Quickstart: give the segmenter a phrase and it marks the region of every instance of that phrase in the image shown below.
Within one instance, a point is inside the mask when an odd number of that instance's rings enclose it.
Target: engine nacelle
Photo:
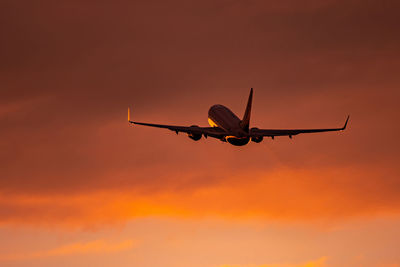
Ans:
[[[263,141],[263,136],[259,136],[255,137],[251,137],[251,141],[257,143],[261,143],[259,142]],[[251,128],[250,133],[254,130],[258,130],[258,128]]]
[[[199,141],[201,139],[202,135],[203,134],[198,134],[188,133],[188,137],[195,141]]]
[[[252,137],[251,140],[252,142],[259,143],[262,141],[263,141],[263,136],[260,136],[256,137]]]
[[[202,134],[200,133],[195,133],[195,131],[194,131],[190,133],[188,133],[188,137],[195,141],[199,141],[202,137]],[[199,127],[196,125],[192,125],[191,128],[193,128],[194,130]]]

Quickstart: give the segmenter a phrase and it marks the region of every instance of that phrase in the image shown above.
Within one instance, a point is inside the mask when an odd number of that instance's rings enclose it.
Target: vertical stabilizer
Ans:
[[[243,129],[248,132],[249,130],[249,126],[251,114],[252,101],[253,93],[253,88],[251,88],[247,104],[246,108],[245,113],[242,120],[240,125],[242,128]]]

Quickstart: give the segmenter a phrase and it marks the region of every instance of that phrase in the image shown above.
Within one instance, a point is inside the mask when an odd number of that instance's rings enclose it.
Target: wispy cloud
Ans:
[[[51,224],[84,227],[90,227],[103,224],[124,222],[134,218],[151,216],[197,217],[206,216],[214,216],[234,219],[251,218],[259,218],[288,221],[299,220],[326,220],[347,218],[361,215],[374,216],[378,214],[391,214],[399,212],[399,201],[395,198],[377,198],[381,193],[377,192],[374,199],[371,193],[367,196],[361,191],[373,192],[375,185],[370,182],[360,183],[359,187],[353,187],[351,181],[361,181],[369,173],[359,170],[348,170],[344,168],[333,170],[322,169],[318,171],[284,169],[268,172],[256,172],[239,174],[235,177],[230,177],[230,183],[225,183],[193,186],[193,188],[156,190],[152,191],[130,188],[115,190],[111,189],[71,195],[62,195],[46,194],[40,195],[0,194],[0,224]]]
[[[399,77],[398,72],[397,3],[394,7],[373,3],[364,6],[357,1],[312,1],[305,4],[294,1],[279,4],[259,1],[222,6],[206,3],[203,9],[187,4],[197,14],[189,19],[169,4],[161,3],[154,18],[163,18],[164,10],[169,10],[171,24],[156,20],[149,21],[140,10],[152,7],[124,1],[111,7],[99,5],[94,8],[82,2],[77,6],[63,0],[64,5],[41,8],[33,5],[17,16],[13,15],[20,6],[9,4],[3,11],[2,18],[9,22],[3,34],[9,38],[1,51],[7,51],[7,58],[0,62],[1,87],[0,119],[4,118],[0,133],[0,221],[25,223],[79,221],[101,223],[111,217],[120,220],[149,215],[228,215],[234,217],[252,215],[279,218],[342,217],[375,212],[400,211],[398,154],[400,126],[398,122]],[[349,111],[353,119],[344,133],[297,137],[293,140],[278,138],[240,148],[232,147],[210,139],[194,143],[184,135],[174,136],[170,131],[129,127],[126,121],[125,106],[135,104],[134,118],[151,122],[191,125],[207,123],[206,109],[216,102],[228,105],[240,115],[250,82],[256,82],[256,99],[251,127],[330,127],[341,124]],[[88,13],[75,13],[77,25],[71,25],[63,7],[74,12],[81,9]],[[111,19],[100,14],[110,8],[118,15]],[[205,23],[202,19],[202,12],[217,15]],[[28,102],[51,94],[50,101]],[[140,25],[142,20],[150,23],[145,31]],[[56,39],[48,32],[64,32]],[[232,36],[242,36],[233,47]],[[108,199],[99,199],[99,192],[104,192]],[[277,14],[290,15],[288,21]],[[171,39],[160,43],[160,36]],[[40,17],[38,25],[29,23]],[[106,212],[93,211],[93,206]],[[164,34],[175,28],[172,35]],[[153,55],[155,62],[146,56]]]
[[[326,266],[325,261],[326,263],[326,257],[322,257],[316,260],[309,261],[305,263],[295,264],[272,264],[252,265],[228,265],[222,265],[218,267],[322,267]]]
[[[104,240],[95,240],[88,242],[80,242],[63,245],[58,247],[45,250],[41,250],[35,251],[5,254],[0,254],[0,261],[13,261],[28,260],[45,258],[54,257],[65,256],[79,254],[86,254],[107,253],[111,253],[128,250],[134,247],[134,242],[131,240],[126,240],[118,242],[111,242]]]

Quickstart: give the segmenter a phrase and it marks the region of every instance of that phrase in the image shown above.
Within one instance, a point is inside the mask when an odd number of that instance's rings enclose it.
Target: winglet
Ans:
[[[348,115],[344,125],[342,129],[342,130],[346,129],[348,121],[349,121],[349,117],[351,116]]]

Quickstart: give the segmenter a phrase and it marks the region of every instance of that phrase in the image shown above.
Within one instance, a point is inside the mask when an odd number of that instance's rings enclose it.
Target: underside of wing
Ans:
[[[279,136],[291,136],[303,133],[316,133],[321,132],[340,131],[345,130],[349,119],[349,116],[348,116],[343,127],[337,128],[314,129],[264,129],[252,128],[250,131],[250,136],[253,137],[259,137],[266,136],[270,137]]]
[[[200,127],[195,125],[191,126],[181,126],[169,125],[157,124],[138,122],[133,121],[129,121],[129,123],[146,126],[153,127],[168,129],[177,133],[182,132],[186,133],[191,137],[200,137],[203,135],[206,137],[211,136],[209,137],[219,138],[219,139],[227,135],[227,133],[222,129],[218,127]]]
[[[197,141],[198,140],[203,136],[207,138],[208,136],[220,139],[222,140],[226,135],[230,134],[218,127],[200,127],[196,125],[188,126],[181,126],[171,125],[157,124],[140,122],[132,121],[130,119],[130,110],[128,107],[128,121],[129,123],[139,125],[152,127],[168,129],[177,133],[182,132],[187,133],[190,138]]]

